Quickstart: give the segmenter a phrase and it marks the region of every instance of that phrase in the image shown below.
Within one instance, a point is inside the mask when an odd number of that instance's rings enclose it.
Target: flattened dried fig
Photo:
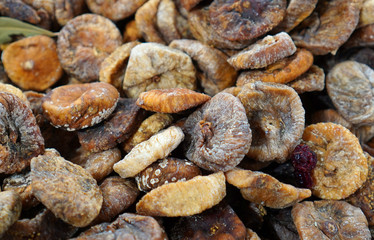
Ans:
[[[81,166],[91,174],[95,180],[100,181],[107,176],[113,171],[113,165],[121,159],[121,153],[118,148],[114,148],[100,152],[94,153],[87,151],[80,147],[75,151],[75,156],[70,159],[70,161]]]
[[[141,93],[137,99],[136,104],[140,107],[146,110],[151,111],[165,113],[176,113],[181,112],[186,110],[200,105],[211,99],[210,96],[187,89],[183,88],[173,88],[171,89],[156,89]]]
[[[237,86],[242,86],[248,83],[256,81],[268,82],[279,83],[287,83],[295,79],[307,71],[312,66],[313,62],[313,57],[312,53],[304,49],[298,49],[292,56],[284,58],[268,66],[262,70],[253,70],[242,72],[239,76],[237,80]]]
[[[317,155],[317,164],[312,172],[312,176],[314,184],[312,191],[314,195],[323,199],[332,199],[339,200],[347,197],[359,189],[366,180],[368,172],[368,167],[367,160],[357,138],[349,130],[342,126],[331,122],[312,124],[305,128],[303,135],[303,140]]]
[[[214,30],[209,22],[209,9],[203,8],[204,9],[199,9],[191,11],[188,15],[188,22],[190,30],[194,38],[207,45],[213,46],[218,48],[229,49],[241,49],[249,45],[252,40],[236,41],[231,41],[226,39],[222,37]]]
[[[156,22],[157,28],[161,34],[162,38],[164,39],[166,43],[170,43],[171,41],[175,39],[179,39],[182,37],[178,30],[177,25],[177,15],[179,14],[176,8],[174,1],[170,0],[161,0],[159,4],[156,17],[157,17],[157,21]]]
[[[197,63],[199,70],[201,70],[204,77],[200,78],[200,83],[204,90],[204,92],[212,96],[225,89],[225,88],[233,86],[236,80],[237,74],[236,70],[227,62],[227,56],[222,52],[210,46],[203,44],[200,41],[183,39],[181,40],[175,40],[171,42],[169,46],[180,50],[185,52]]]
[[[102,62],[99,74],[99,78],[100,82],[104,82],[109,83],[116,87],[118,91],[122,91],[122,84],[126,69],[131,50],[132,48],[141,43],[137,41],[133,41],[122,45],[114,50],[106,59]]]
[[[298,77],[292,81],[287,83],[287,85],[293,88],[296,92],[300,94],[305,92],[322,91],[325,87],[325,75],[323,69],[315,65],[312,65],[306,72]]]
[[[295,53],[297,49],[290,36],[286,32],[282,32],[273,36],[269,35],[264,38],[259,40],[253,44],[246,48],[240,52],[232,56],[227,60],[234,68],[239,69],[252,69],[263,68]]]
[[[248,156],[258,161],[270,161],[275,160],[279,162],[284,162],[300,140],[304,129],[305,117],[304,118],[305,111],[303,107],[299,95],[291,88],[282,84],[257,82],[244,85],[242,91],[237,95],[244,106],[252,132],[252,143],[247,155]]]
[[[47,149],[44,155],[32,158],[31,166],[32,191],[36,198],[41,202],[59,218],[68,223],[74,226],[81,227],[87,226],[91,222],[92,222],[99,213],[103,201],[103,197],[95,179],[84,169],[78,165],[72,163],[59,156],[58,152],[52,149]]]
[[[42,106],[44,115],[54,127],[62,127],[69,131],[75,131],[75,130],[89,127],[99,123],[108,117],[115,110],[119,97],[119,93],[113,86],[107,83],[103,83],[95,82],[96,83],[77,84],[60,86],[47,93],[43,100]]]
[[[101,15],[110,19],[114,21],[118,21],[126,18],[134,14],[138,8],[142,6],[146,1],[147,0],[108,0],[104,1],[98,0],[86,0],[86,3],[91,12]]]
[[[21,213],[22,208],[22,204],[21,199],[18,193],[13,191],[4,191],[0,193],[0,237],[7,231],[9,227],[15,223],[18,219]]]
[[[267,207],[274,208],[285,208],[291,206],[300,201],[311,196],[311,192],[309,189],[305,189],[297,188],[291,185],[282,183],[276,179],[269,175],[261,172],[253,172],[249,170],[234,169],[225,173],[226,178],[228,183],[229,183],[240,189],[243,198],[254,203],[261,204]]]
[[[228,93],[218,93],[200,108],[190,115],[187,119],[184,125],[184,130],[186,134],[186,157],[197,165],[205,169],[212,171],[226,171],[233,168],[238,165],[250,148],[252,136],[248,120],[245,114],[245,110],[239,99]]]
[[[372,13],[374,12],[374,1],[372,0],[364,0],[363,3],[360,13],[360,19],[358,25],[358,27],[362,27],[374,23],[374,17]]]
[[[328,94],[338,111],[345,119],[354,124],[374,123],[374,96],[372,91],[374,84],[374,70],[364,64],[353,61],[344,61],[334,66],[328,74],[326,78],[326,86]]]
[[[137,213],[153,216],[165,216],[169,217],[184,216],[188,216],[200,213],[207,209],[212,207],[220,202],[226,194],[225,177],[222,171],[206,176],[197,176],[187,181],[166,184],[154,189],[142,197],[136,206]]]
[[[150,137],[171,124],[173,120],[172,116],[168,114],[159,113],[155,113],[146,119],[142,122],[137,130],[124,144],[124,149],[126,152],[130,152],[132,148],[133,148],[138,144],[144,141],[149,139]]]
[[[0,92],[0,161],[0,173],[10,174],[21,171],[30,165],[30,159],[44,152],[44,140],[41,134],[39,127],[31,110],[20,98],[10,93]]]
[[[145,117],[145,111],[137,106],[134,99],[120,98],[115,109],[108,118],[101,123],[97,125],[78,132],[79,141],[82,147],[87,150],[93,152],[98,152],[110,149],[114,147],[118,144],[128,139],[133,133],[137,128],[140,123]]]
[[[287,7],[286,12],[286,14],[282,22],[273,29],[275,31],[282,31],[289,32],[293,29],[312,13],[315,8],[318,1],[319,0],[290,0]]]
[[[365,155],[367,159],[368,163],[368,175],[366,180],[362,187],[359,189],[353,194],[346,199],[348,202],[357,207],[358,207],[362,210],[366,217],[368,221],[369,226],[373,226],[374,224],[374,197],[373,193],[374,189],[374,157],[370,156],[369,154],[365,152]]]
[[[58,36],[57,45],[58,56],[64,70],[69,74],[83,82],[91,82],[99,79],[99,73],[101,64],[107,56],[123,43],[121,34],[115,25],[108,19],[99,15],[93,14],[83,14],[71,19],[60,31]]]
[[[22,100],[26,105],[30,107],[30,103],[27,98],[25,94],[22,91],[22,90],[10,84],[0,83],[0,91],[5,92],[7,92],[13,94]]]
[[[138,191],[136,184],[132,180],[124,179],[118,176],[113,176],[105,179],[100,185],[100,189],[103,195],[103,203],[99,214],[96,218],[90,225],[105,222],[111,222],[114,217],[121,213],[134,203],[136,199],[139,194],[139,189]]]
[[[150,240],[148,239],[157,240],[167,240],[167,237],[163,229],[155,219],[149,216],[143,216],[131,213],[124,213],[111,223],[106,223],[94,226],[81,234],[76,238],[70,240],[90,240],[125,239]]]
[[[315,55],[323,55],[337,51],[340,46],[347,41],[357,25],[359,20],[360,9],[362,4],[361,0],[334,0],[330,1],[319,1],[315,11],[306,19],[295,30],[292,35],[293,39],[297,47],[305,48],[312,52]]]
[[[371,239],[370,233],[366,219],[361,210],[343,201],[322,200],[313,202],[305,201],[295,205],[292,210],[292,216],[301,240],[320,239],[326,240],[331,239],[340,239],[344,240],[353,239]]]
[[[44,209],[34,217],[30,219],[26,218],[16,221],[8,230],[4,235],[2,239],[13,240],[27,239],[42,240],[47,240],[51,239],[58,240],[64,240],[69,238],[73,236],[78,229],[78,228],[66,223],[60,219],[56,217],[52,212],[47,209]]]
[[[14,174],[9,177],[4,179],[2,187],[4,191],[13,191],[18,193],[21,199],[22,203],[22,209],[25,210],[29,209],[32,207],[34,207],[39,204],[39,202],[34,196],[32,193],[30,172],[25,173],[15,174]]]
[[[239,218],[231,207],[227,205],[221,204],[214,207],[203,212],[203,213],[192,216],[180,218],[175,224],[171,230],[170,237],[172,239],[180,240],[195,239],[206,240],[210,239],[214,240],[225,239],[245,239],[246,233],[246,229],[243,223]]]
[[[136,46],[132,49],[125,76],[123,82],[123,88],[127,96],[133,98],[138,97],[141,92],[147,91],[153,89],[184,88],[194,90],[196,87],[195,69],[190,57],[186,54],[179,50],[156,43],[144,43]]]
[[[5,70],[12,82],[23,89],[28,90],[44,91],[59,80],[63,73],[57,54],[56,45],[55,41],[49,37],[41,35],[25,38],[12,43],[5,49],[2,55],[2,59]]]
[[[173,126],[161,131],[153,136],[149,139],[136,145],[125,157],[125,158],[115,164],[113,168],[121,177],[125,178],[129,177],[133,177],[144,169],[151,164],[159,159],[162,159],[169,155],[183,140],[184,136],[183,131],[178,127]]]
[[[156,24],[157,24],[157,12],[159,4],[160,4],[161,0],[149,0],[142,6],[137,10],[135,16],[135,20],[137,28],[143,37],[147,42],[154,42],[163,44],[165,43],[161,36],[161,35],[158,31]]]
[[[224,38],[232,41],[253,39],[262,35],[269,31],[280,23],[285,15],[286,11],[286,0],[261,0],[263,1],[255,0],[214,0],[212,4],[209,7],[210,24],[217,33]]]
[[[156,162],[152,164],[141,172],[135,177],[139,190],[146,192],[156,188],[164,184],[181,181],[185,181],[190,179],[196,176],[201,175],[200,169],[190,161],[180,159],[172,158],[166,158]]]

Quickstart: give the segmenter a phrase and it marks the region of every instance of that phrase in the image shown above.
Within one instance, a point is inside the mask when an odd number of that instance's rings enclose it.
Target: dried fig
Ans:
[[[43,91],[55,84],[61,77],[63,73],[57,54],[56,45],[55,41],[49,37],[41,35],[25,38],[12,43],[5,49],[2,55],[2,59],[5,70],[12,82],[23,89],[28,90]]]
[[[179,88],[173,88],[171,89],[156,89],[141,93],[137,99],[136,104],[140,107],[146,110],[151,111],[165,113],[176,113],[181,112],[186,110],[200,105],[211,99],[210,96],[187,89]]]
[[[263,1],[255,0],[214,0],[209,7],[209,20],[212,27],[220,36],[232,41],[245,40],[256,38],[266,33],[279,24],[283,19],[285,15],[287,2],[284,0],[261,0]]]
[[[132,49],[126,72],[123,82],[123,88],[127,96],[133,98],[138,97],[141,92],[147,91],[153,89],[184,88],[194,90],[196,87],[195,69],[190,57],[181,51],[156,43],[144,43],[136,46]]]
[[[293,88],[296,92],[300,94],[306,92],[320,91],[324,90],[325,86],[325,75],[323,69],[315,65],[312,65],[307,71],[292,81],[287,83],[287,85]]]
[[[86,0],[86,3],[91,12],[101,15],[110,19],[114,21],[118,21],[126,18],[134,14],[138,8],[142,6],[146,1],[147,0],[108,0],[104,1],[96,0]]]
[[[60,31],[58,36],[57,45],[58,56],[63,69],[69,74],[83,82],[91,82],[99,79],[99,73],[101,64],[107,56],[123,43],[121,34],[115,25],[108,19],[99,15],[93,14],[83,14],[71,19]]]
[[[206,176],[197,176],[187,181],[165,184],[152,190],[141,198],[136,205],[137,212],[141,214],[153,216],[165,216],[169,217],[184,216],[188,216],[200,213],[207,209],[212,207],[220,202],[226,194],[225,177],[222,171]]]
[[[177,25],[177,18],[178,12],[175,4],[174,1],[170,0],[160,0],[160,2],[158,8],[156,18],[157,16],[156,26],[165,42],[168,43],[175,39],[179,39],[182,37],[178,30]]]
[[[237,96],[243,104],[245,109],[252,132],[252,143],[247,156],[258,161],[270,161],[275,160],[279,162],[284,162],[300,140],[304,129],[305,117],[305,111],[299,96],[293,89],[285,85],[281,84],[258,82],[245,84],[241,91]]]
[[[205,169],[212,171],[226,171],[233,168],[238,165],[250,148],[252,135],[245,112],[245,109],[238,99],[232,95],[227,93],[218,93],[201,107],[188,117],[184,125],[184,131],[186,134],[186,157],[197,165]]]
[[[0,237],[13,225],[18,219],[20,216],[22,208],[22,204],[21,199],[18,193],[13,191],[2,191],[4,192],[0,192],[0,206],[1,204],[0,213]]]

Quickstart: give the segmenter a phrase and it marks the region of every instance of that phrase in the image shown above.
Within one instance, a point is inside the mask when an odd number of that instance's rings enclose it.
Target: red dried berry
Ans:
[[[295,148],[291,155],[291,158],[292,164],[295,170],[294,171],[295,176],[299,182],[300,186],[308,188],[310,188],[313,186],[313,182],[311,174],[313,169],[315,168],[317,161],[317,156],[315,152],[310,149],[308,145],[302,144],[298,144]]]

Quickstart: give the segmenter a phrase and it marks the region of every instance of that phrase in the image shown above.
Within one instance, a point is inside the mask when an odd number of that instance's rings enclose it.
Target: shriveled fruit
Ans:
[[[24,218],[17,221],[8,229],[3,236],[3,239],[12,240],[26,239],[45,240],[49,239],[62,240],[72,237],[77,231],[79,229],[67,223],[56,217],[52,212],[47,209],[44,209],[33,218]]]
[[[5,191],[13,191],[18,193],[21,199],[22,203],[22,209],[25,210],[29,209],[32,207],[34,207],[39,204],[39,202],[34,196],[32,193],[30,172],[26,172],[28,173],[24,173],[14,174],[9,177],[4,179],[3,182],[2,189]]]
[[[44,140],[41,134],[40,129],[30,108],[18,97],[10,93],[0,92],[0,161],[0,173],[10,174],[21,171],[30,165],[30,159],[44,152]]]
[[[125,157],[125,158],[115,164],[113,168],[121,177],[125,178],[129,177],[133,177],[144,169],[151,164],[159,159],[162,159],[169,155],[183,140],[184,136],[183,131],[178,127],[173,126],[161,131],[153,136],[149,139],[140,143],[133,148]]]
[[[149,0],[137,10],[135,16],[135,20],[137,28],[143,37],[147,42],[154,42],[163,44],[165,43],[161,36],[161,35],[158,30],[156,25],[157,19],[157,11],[161,0]]]
[[[95,180],[99,182],[107,176],[113,171],[113,165],[121,159],[121,151],[117,148],[108,149],[101,152],[92,153],[92,152],[85,150],[81,147],[75,151],[75,155],[69,160],[72,162],[83,167],[86,171],[90,173]]]
[[[200,83],[204,90],[204,92],[212,96],[225,89],[225,88],[233,86],[236,80],[237,74],[236,70],[227,62],[227,57],[224,53],[213,47],[204,44],[196,40],[181,39],[183,40],[175,40],[171,42],[169,46],[178,49],[187,53],[197,64],[198,68],[198,72],[200,71],[202,72],[198,76]]]
[[[360,208],[362,210],[366,217],[368,221],[369,226],[373,226],[374,224],[374,197],[373,193],[374,189],[374,157],[365,152],[365,155],[367,159],[369,168],[368,169],[368,175],[366,180],[362,187],[359,189],[353,194],[346,199],[348,202],[355,206]]]
[[[295,53],[297,49],[290,36],[286,32],[282,32],[273,36],[269,35],[251,45],[240,52],[232,56],[227,60],[234,68],[239,69],[255,69],[262,68],[274,63],[283,58],[291,55]]]
[[[197,9],[189,12],[188,17],[188,22],[190,30],[194,38],[207,45],[210,45],[218,48],[229,49],[241,49],[249,45],[252,40],[235,41],[231,41],[226,39],[222,37],[214,30],[209,22],[209,8],[203,8],[201,9]]]
[[[162,37],[165,41],[166,43],[170,43],[173,40],[182,38],[182,37],[178,30],[177,25],[177,15],[179,14],[175,5],[174,1],[170,0],[160,0],[160,1],[157,12],[156,19],[157,17],[156,24],[157,28],[159,31]]]
[[[54,1],[55,15],[56,21],[57,21],[59,25],[64,26],[68,21],[81,14],[84,12],[86,5],[85,0],[56,0]]]
[[[352,128],[352,124],[345,120],[336,110],[332,109],[323,109],[325,110],[320,110],[313,113],[311,117],[311,123],[327,122],[331,122],[342,125],[348,129],[350,129]]]
[[[117,48],[102,62],[99,74],[99,78],[100,82],[104,82],[109,83],[116,87],[118,91],[122,91],[122,84],[126,69],[131,50],[133,48],[141,42],[136,41],[132,41],[134,42],[129,42],[124,44]]]
[[[118,21],[126,18],[134,14],[138,8],[142,6],[146,1],[147,0],[119,0],[121,1],[109,0],[104,1],[96,0],[86,0],[86,3],[91,12],[101,15],[110,19],[114,21]]]
[[[331,239],[340,239],[344,240],[351,239],[371,239],[367,221],[364,215],[360,209],[349,204],[343,201],[322,200],[320,201],[305,201],[294,206],[292,210],[292,216],[301,240],[320,239],[326,240]]]
[[[125,213],[120,215],[111,223],[105,223],[98,225],[96,225],[86,231],[82,233],[77,237],[70,240],[84,240],[107,239],[126,239],[149,240],[149,239],[156,240],[163,240],[168,239],[164,230],[154,218],[149,216],[142,216],[137,214],[129,213]]]
[[[244,170],[236,168],[225,173],[226,178],[228,183],[229,183],[240,189],[243,198],[251,202],[263,205],[267,207],[274,208],[285,208],[291,206],[300,201],[311,196],[311,192],[309,189],[305,189],[297,188],[291,185],[282,183],[276,179],[269,175],[261,172],[257,172],[248,170]]]
[[[126,72],[123,82],[123,89],[128,97],[135,98],[142,92],[154,89],[183,88],[194,90],[196,87],[195,69],[190,57],[181,51],[179,50],[156,43],[144,43],[136,46],[132,49]]]
[[[122,44],[122,39],[121,34],[115,25],[108,19],[99,15],[93,14],[83,14],[71,19],[60,31],[58,36],[57,45],[58,56],[63,69],[69,74],[83,82],[91,82],[99,79],[100,66],[106,57]]]
[[[136,185],[133,181],[128,179],[124,179],[118,176],[112,176],[105,179],[100,185],[100,189],[103,195],[103,203],[99,214],[91,224],[91,225],[104,222],[109,222],[116,216],[121,213],[134,203],[136,199],[139,194],[139,190],[138,190]]]
[[[99,213],[103,201],[103,197],[95,179],[85,170],[80,166],[72,163],[59,156],[58,152],[52,149],[48,149],[44,154],[33,158],[31,161],[31,167],[32,191],[36,198],[41,202],[59,218],[68,223],[74,226],[81,227],[87,226]]]
[[[325,75],[323,69],[319,67],[316,65],[312,65],[306,72],[298,77],[292,81],[287,83],[287,85],[293,88],[296,92],[300,94],[305,92],[322,91],[325,87]]]
[[[183,88],[173,88],[171,89],[158,89],[150,90],[146,92],[142,92],[137,99],[136,104],[140,107],[146,110],[151,111],[165,113],[176,113],[181,112],[186,110],[200,105],[210,100],[210,96],[187,89]]]
[[[287,7],[286,12],[286,14],[282,22],[273,29],[276,31],[282,31],[289,32],[293,29],[312,13],[315,8],[318,1],[319,0],[290,0]]]
[[[185,181],[190,179],[196,176],[201,175],[200,169],[190,161],[180,159],[172,158],[166,158],[156,162],[152,164],[137,175],[135,179],[139,189],[142,191],[147,192],[160,186],[164,184],[181,181]]]
[[[4,191],[0,193],[0,238],[9,227],[17,221],[20,216],[22,208],[22,204],[21,199],[18,193],[13,191]]]
[[[101,123],[95,126],[79,131],[78,134],[79,141],[83,148],[89,151],[94,152],[98,152],[110,149],[114,147],[118,144],[128,139],[134,132],[137,128],[140,123],[145,117],[145,111],[137,106],[134,99],[120,98],[115,109],[108,118]]]
[[[232,95],[227,93],[218,93],[200,108],[190,115],[187,119],[184,125],[184,131],[186,134],[185,149],[186,147],[186,157],[197,165],[205,169],[212,171],[226,171],[235,167],[244,157],[251,145],[252,134],[249,126],[244,107],[238,99]]]
[[[119,97],[119,93],[113,86],[107,83],[101,83],[97,82],[95,83],[77,84],[60,86],[47,93],[47,94],[43,99],[42,107],[44,116],[50,121],[53,126],[58,127],[62,127],[69,131],[75,131],[75,130],[89,127],[99,123],[109,116],[114,110],[117,104]]]
[[[317,161],[317,157],[316,153],[311,150],[308,146],[304,144],[300,144],[295,147],[295,148],[291,155],[292,166],[294,167],[294,174],[300,186],[307,188],[312,188],[313,184],[312,175],[311,177],[312,172],[316,165]]]
[[[136,209],[138,213],[153,216],[165,216],[169,217],[184,216],[188,216],[200,213],[207,209],[212,207],[220,202],[226,194],[225,177],[222,171],[205,176],[197,176],[187,181],[166,184],[154,189],[142,197],[136,205]]]
[[[2,55],[2,59],[5,70],[12,82],[21,88],[27,90],[45,91],[45,90],[54,84],[61,78],[63,71],[58,58],[55,41],[49,37],[41,35],[25,38],[12,43],[5,49]]]
[[[171,124],[173,120],[172,116],[168,114],[159,113],[155,113],[146,119],[142,122],[137,130],[124,144],[124,149],[126,152],[130,152],[132,148],[133,148],[138,144],[144,141],[149,139],[150,137]]]
[[[303,140],[317,155],[317,164],[312,173],[312,177],[314,184],[312,191],[314,195],[323,199],[332,199],[339,200],[347,197],[356,191],[366,180],[368,172],[368,167],[367,160],[357,138],[349,130],[342,126],[331,122],[312,124],[305,128],[303,135]]]
[[[340,46],[347,40],[354,30],[358,23],[359,19],[360,9],[362,5],[362,0],[334,0],[332,1],[319,1],[315,11],[296,28],[292,35],[294,41],[296,46],[308,49],[310,51],[315,55],[323,55],[337,51]]]
[[[371,24],[366,26],[365,26],[354,31],[344,46],[347,47],[373,47],[374,45],[374,23]]]
[[[196,239],[206,240],[210,239],[214,240],[225,239],[245,239],[246,233],[246,229],[243,223],[230,206],[224,204],[220,204],[216,206],[203,212],[203,213],[192,216],[180,218],[171,229],[170,236],[171,239],[181,239],[179,240]]]
[[[303,107],[299,95],[291,88],[282,84],[256,82],[247,84],[242,87],[242,91],[237,96],[243,104],[245,109],[252,132],[252,143],[247,155],[248,156],[258,161],[270,161],[275,160],[279,162],[284,162],[298,143],[302,135],[304,129],[305,117],[304,118],[305,111]]]
[[[260,36],[269,31],[280,23],[285,15],[286,11],[286,0],[261,0],[263,1],[255,0],[214,0],[212,4],[209,7],[210,23],[215,31],[221,36],[232,41],[252,39]]]
[[[374,123],[374,96],[372,90],[374,83],[374,70],[364,64],[353,61],[344,61],[334,66],[329,72],[326,78],[326,86],[328,94],[338,111],[345,119],[354,124]]]
[[[237,80],[237,86],[242,86],[248,83],[256,81],[279,83],[285,84],[295,79],[307,71],[312,66],[313,62],[313,57],[312,53],[307,50],[303,49],[298,49],[292,56],[284,58],[268,66],[261,70],[253,70],[242,72],[239,76]]]

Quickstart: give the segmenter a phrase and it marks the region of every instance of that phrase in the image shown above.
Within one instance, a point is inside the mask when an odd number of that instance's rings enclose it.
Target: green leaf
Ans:
[[[12,18],[6,17],[0,17],[0,44],[7,43],[11,41],[11,36],[14,35],[24,35],[25,37],[37,35],[45,35],[51,37],[57,36],[57,33],[52,32],[21,21]]]

